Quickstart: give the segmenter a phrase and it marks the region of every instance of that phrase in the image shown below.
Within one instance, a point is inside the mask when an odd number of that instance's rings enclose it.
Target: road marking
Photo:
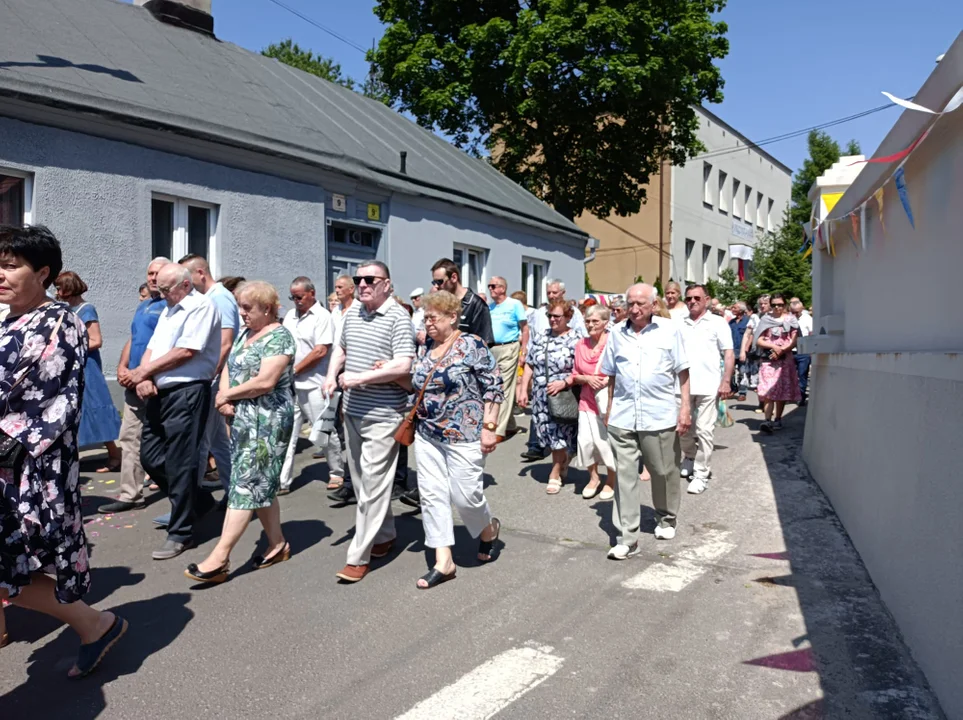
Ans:
[[[699,546],[682,550],[668,563],[653,564],[640,573],[622,582],[624,588],[636,590],[649,590],[659,592],[679,592],[701,576],[708,570],[707,566],[733,550],[737,546],[726,540],[730,533],[726,531],[709,530],[704,535],[704,542]]]
[[[452,684],[445,687],[430,697],[420,702],[403,715],[399,716],[398,720],[442,720],[448,718],[462,720],[484,720],[493,716],[557,672],[563,663],[564,659],[551,653],[554,648],[545,646],[516,647],[498,655],[471,671]]]

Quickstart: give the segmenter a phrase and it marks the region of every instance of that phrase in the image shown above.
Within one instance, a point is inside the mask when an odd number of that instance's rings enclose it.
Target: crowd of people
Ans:
[[[0,227],[0,300],[7,308],[0,330],[0,530],[0,598],[68,622],[82,642],[71,676],[89,674],[128,628],[124,619],[83,604],[90,581],[88,548],[80,502],[79,448],[106,446],[107,462],[98,472],[120,471],[120,495],[98,511],[117,514],[143,508],[145,489],[155,488],[169,499],[170,512],[154,520],[168,531],[153,560],[174,559],[195,546],[195,525],[207,513],[224,512],[221,535],[208,555],[183,571],[195,583],[221,583],[231,577],[231,557],[254,514],[263,526],[266,545],[251,558],[256,571],[290,559],[278,497],[291,491],[299,436],[307,423],[316,458],[326,459],[328,496],[340,506],[355,506],[355,530],[339,580],[350,584],[366,578],[373,560],[390,555],[396,536],[392,500],[419,507],[434,565],[415,585],[428,590],[456,576],[453,506],[474,541],[479,564],[495,559],[501,525],[484,494],[485,457],[521,431],[515,415],[531,410],[526,461],[552,459],[545,492],[559,495],[573,465],[588,472],[583,498],[614,499],[612,519],[619,536],[607,556],[620,561],[639,552],[642,488],[649,481],[660,541],[675,537],[683,489],[697,496],[711,483],[715,426],[727,417],[725,399],[756,390],[765,418],[760,432],[779,431],[786,402],[804,403],[809,358],[794,352],[798,337],[812,330],[812,320],[796,297],[762,296],[753,315],[743,302],[725,308],[700,285],[668,284],[662,298],[654,287],[640,283],[606,303],[569,301],[561,280],[547,280],[545,306],[535,308],[502,277],[491,277],[485,296],[464,285],[457,265],[445,258],[432,265],[430,292],[415,288],[406,301],[397,296],[387,265],[374,260],[339,278],[323,305],[310,278],[299,275],[289,285],[290,308],[285,313],[276,287],[234,276],[215,280],[203,256],[151,260],[116,371],[125,396],[121,414],[113,406],[101,362],[102,337],[96,308],[83,299],[88,287],[75,272],[63,271],[60,244],[46,228]],[[418,467],[417,484],[408,488],[408,447]],[[0,645],[7,639],[0,611]]]

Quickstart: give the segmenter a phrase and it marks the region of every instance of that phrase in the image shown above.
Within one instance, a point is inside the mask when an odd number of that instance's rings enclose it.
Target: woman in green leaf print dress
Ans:
[[[282,533],[277,495],[284,458],[293,430],[294,407],[293,368],[295,341],[291,333],[277,322],[279,298],[276,289],[264,281],[243,284],[236,292],[240,314],[245,326],[233,345],[215,402],[217,410],[231,421],[232,449],[232,468],[227,510],[220,539],[211,554],[201,563],[188,565],[185,575],[199,582],[224,582],[230,571],[230,553],[249,524],[252,512],[257,514],[267,536],[268,546],[263,556],[258,555],[253,558],[254,569],[262,569],[290,558],[290,548]]]

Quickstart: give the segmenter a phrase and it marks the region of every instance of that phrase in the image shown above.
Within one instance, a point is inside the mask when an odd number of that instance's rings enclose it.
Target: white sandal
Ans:
[[[550,495],[560,494],[559,493],[563,485],[563,482],[562,478],[548,478],[548,484],[546,489],[546,493]]]

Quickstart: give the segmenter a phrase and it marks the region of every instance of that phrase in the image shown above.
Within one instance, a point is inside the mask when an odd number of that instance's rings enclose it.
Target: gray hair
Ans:
[[[599,316],[605,323],[610,319],[611,315],[609,308],[601,305],[592,305],[585,310],[584,316],[586,319],[593,316]]]
[[[375,267],[383,271],[387,280],[391,279],[390,271],[387,265],[383,262],[376,260],[374,260],[359,262],[358,269],[365,267]]]
[[[565,283],[561,280],[556,278],[550,278],[546,280],[545,287],[547,288],[554,285],[558,286],[560,290],[565,291],[566,289]]]
[[[300,287],[306,291],[315,292],[315,286],[311,280],[311,279],[305,276],[297,276],[291,283],[291,287]]]
[[[192,271],[186,266],[172,263],[168,263],[162,272],[169,275],[172,279],[175,279],[177,284],[192,281]],[[166,270],[169,265],[172,270]]]
[[[163,266],[164,265],[171,264],[172,262],[169,258],[162,256],[157,256],[150,261],[148,265],[148,269],[152,266],[157,265]]]
[[[346,280],[352,288],[355,286],[353,278],[350,274],[345,273],[338,276],[335,280]]]
[[[627,288],[625,295],[626,299],[629,294],[633,289],[638,288],[646,287],[651,291],[649,298],[650,302],[656,302],[659,298],[658,290],[653,286],[649,285],[645,283],[635,283]]]
[[[736,307],[740,309],[743,313],[748,314],[749,310],[747,304],[743,301],[739,301],[735,303]]]
[[[609,307],[615,309],[620,309],[626,307],[625,299],[621,296],[614,296],[609,302]]]

